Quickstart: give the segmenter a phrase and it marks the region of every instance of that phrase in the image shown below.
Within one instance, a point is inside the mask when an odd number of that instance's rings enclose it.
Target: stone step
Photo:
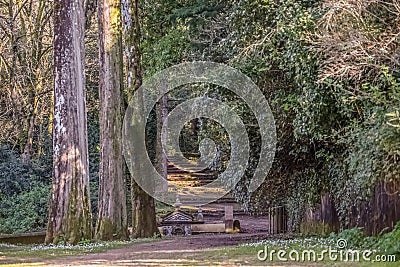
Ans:
[[[168,175],[168,180],[171,181],[199,181],[210,180],[214,180],[218,177],[208,176],[197,176],[179,175]]]
[[[233,203],[231,204],[237,203],[233,196],[230,194],[228,194],[215,201],[210,199],[211,202],[212,200],[212,203],[217,205],[220,206],[222,206],[219,204],[224,204]],[[195,202],[196,200],[196,198],[192,196],[188,195],[181,194],[180,197],[181,201],[183,200],[186,202]]]
[[[206,185],[210,183],[203,183],[194,181],[182,181],[184,182],[178,181],[171,181],[173,182],[168,182],[172,185],[182,187],[201,187]],[[211,183],[212,181],[209,182]]]
[[[196,172],[190,173],[186,171],[181,170],[177,171],[173,170],[175,171],[169,171],[168,169],[167,173],[170,175],[184,175],[199,176],[197,177],[204,176],[213,176],[216,174],[209,172]]]
[[[213,182],[213,180],[211,180],[209,181],[202,182],[196,181],[169,181],[169,184],[181,187],[202,187]]]
[[[219,177],[209,169],[205,169],[197,172],[191,171],[187,171],[184,169],[180,169],[185,167],[189,168],[197,165],[191,164],[187,162],[182,162],[177,158],[172,157],[168,158],[176,163],[168,161],[167,171],[168,175],[168,181],[173,185],[184,187],[190,187],[197,188],[203,186],[212,182]],[[232,196],[228,194],[228,195],[216,201],[211,202],[217,205],[234,204],[238,204]],[[181,196],[181,201],[185,203],[185,205],[191,205],[195,206],[197,202],[196,199],[190,199],[190,196],[186,195],[187,196]],[[200,154],[188,154],[184,153],[184,156],[188,157],[192,157],[199,158]]]

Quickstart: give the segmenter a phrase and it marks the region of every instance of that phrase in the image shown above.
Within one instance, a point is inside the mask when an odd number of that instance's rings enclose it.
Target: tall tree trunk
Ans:
[[[89,191],[88,155],[87,136],[84,66],[84,19],[83,2],[76,0],[54,0],[54,64],[55,72],[53,145],[54,152],[53,167],[53,184],[50,209],[49,210],[49,220],[46,235],[46,243],[54,243],[63,242],[71,244],[76,244],[83,239],[91,239],[91,217]]]
[[[138,0],[128,1],[130,0],[122,0],[122,13],[124,29],[123,33],[126,49],[125,49],[127,80],[127,96],[129,97],[136,93],[136,92],[141,85],[143,76],[140,49],[140,28],[138,10]],[[154,199],[150,196],[137,185],[133,176],[131,174],[131,187],[132,209],[132,224],[133,229],[132,234],[132,238],[151,237],[158,233],[158,229],[156,225],[156,216]],[[142,134],[142,129],[137,129],[138,134]],[[143,105],[143,103],[136,103],[139,105]]]
[[[126,192],[124,176],[124,163],[122,153],[122,100],[121,96],[122,92],[122,70],[123,66],[120,7],[120,1],[116,0],[99,0],[99,7],[98,11],[99,19],[99,53],[100,75],[99,87],[100,93],[100,145],[101,149],[100,156],[99,190],[98,217],[96,227],[96,238],[101,240],[122,239],[128,239],[127,222],[126,197]]]
[[[167,169],[167,157],[163,150],[162,141],[162,137],[163,125],[167,118],[168,112],[168,96],[164,95],[159,101],[156,106],[157,128],[156,141],[157,139],[156,148],[156,168],[160,175],[164,178],[165,182],[161,186],[161,188],[157,188],[155,189],[164,192],[168,192]]]

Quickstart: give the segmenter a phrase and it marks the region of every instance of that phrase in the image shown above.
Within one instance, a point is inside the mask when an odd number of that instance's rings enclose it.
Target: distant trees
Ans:
[[[86,105],[84,67],[84,28],[85,24],[83,2],[76,0],[55,0],[54,5],[54,73],[55,77],[54,88],[54,98],[53,157],[53,184],[48,226],[46,234],[46,243],[53,243],[64,242],[72,244],[76,244],[83,239],[91,239],[92,235],[89,188],[88,151],[86,116]]]
[[[17,149],[22,155],[23,160],[27,162],[36,157],[46,153],[46,140],[49,140],[49,132],[46,127],[50,120],[50,106],[45,104],[50,102],[52,83],[52,31],[51,27],[52,9],[52,2],[43,0],[35,0],[23,1],[10,0],[0,2],[0,100],[0,137],[2,142],[7,143]]]

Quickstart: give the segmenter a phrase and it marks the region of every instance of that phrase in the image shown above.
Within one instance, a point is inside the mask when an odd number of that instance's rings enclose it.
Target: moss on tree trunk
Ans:
[[[100,161],[99,186],[98,219],[96,225],[96,238],[101,240],[124,239],[128,239],[127,222],[126,197],[126,188],[124,176],[124,163],[122,153],[122,119],[123,111],[121,94],[123,90],[122,75],[123,70],[121,24],[120,1],[116,0],[101,0],[99,3],[98,16],[99,14],[99,52],[100,76],[99,85],[100,107]]]
[[[54,11],[55,15],[54,26],[55,37],[54,42],[54,66],[55,70],[53,140],[53,185],[45,243],[64,243],[75,244],[84,239],[91,239],[92,234],[91,225],[91,211],[89,197],[89,180],[86,111],[84,65],[84,18],[83,3],[78,1],[56,0],[54,4]]]

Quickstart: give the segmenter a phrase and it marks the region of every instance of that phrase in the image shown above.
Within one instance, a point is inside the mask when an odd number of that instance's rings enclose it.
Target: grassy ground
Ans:
[[[142,239],[137,239],[130,241],[123,241],[101,242],[82,242],[81,244],[74,246],[66,245],[68,246],[60,245],[18,245],[0,244],[0,266],[3,259],[10,259],[7,261],[12,261],[13,258],[17,261],[22,258],[28,258],[45,260],[48,259],[54,259],[55,257],[72,256],[86,255],[87,254],[104,252],[112,249],[124,247],[142,243],[153,242],[160,240],[157,238],[146,238]]]
[[[265,240],[233,246],[227,246],[197,249],[188,247],[182,248],[171,246],[171,242],[177,243],[174,239],[166,240],[151,238],[125,242],[120,241],[116,242],[89,243],[76,246],[22,246],[0,245],[0,263],[20,263],[6,266],[65,266],[65,263],[70,263],[81,255],[87,255],[79,258],[77,265],[85,265],[96,259],[100,259],[108,264],[98,266],[116,266],[129,264],[129,266],[348,266],[365,267],[369,266],[386,267],[399,267],[399,261],[382,263],[363,261],[358,262],[352,261],[331,261],[326,253],[323,260],[319,260],[322,251],[328,248],[337,249],[335,240],[327,238],[304,238]],[[277,252],[282,249],[288,253],[282,257],[289,258],[289,252],[297,250],[301,259],[302,251],[311,250],[316,252],[317,260],[295,261],[279,261]],[[276,250],[272,262],[270,259],[260,260],[257,255],[263,257],[266,246],[269,255],[272,250]],[[381,253],[376,251],[369,257],[373,259]],[[32,259],[28,262],[21,263],[21,259]],[[53,265],[55,260],[58,265]],[[91,253],[101,253],[95,255]]]
[[[353,259],[351,255],[347,257],[344,249],[342,261],[340,258],[340,251],[332,255],[337,255],[337,260],[330,260],[328,253],[324,253],[324,257],[321,256],[324,249],[332,248],[337,249],[333,241],[325,238],[311,238],[309,239],[300,239],[273,241],[263,241],[251,244],[244,244],[232,247],[228,247],[207,251],[202,253],[202,257],[206,258],[212,261],[228,261],[257,266],[273,266],[277,265],[282,266],[348,266],[366,267],[368,266],[387,267],[396,267],[400,266],[400,260],[397,255],[395,262],[375,262],[376,256],[380,257],[384,254],[374,250],[372,256],[366,257],[372,261],[367,261],[362,258],[362,254],[360,254],[360,260]],[[308,260],[308,251],[305,255],[305,260],[302,260],[302,252],[311,250],[315,251],[316,255],[315,261],[311,255],[311,260]],[[299,261],[290,260],[289,253],[296,250],[299,254]],[[258,259],[258,253],[263,259],[265,255],[266,247],[268,256],[274,250],[272,262],[269,256],[264,260]],[[281,256],[287,260],[285,261],[278,259],[278,250],[282,250],[287,253]],[[294,259],[296,254],[292,254]],[[389,260],[393,261],[393,257]]]

